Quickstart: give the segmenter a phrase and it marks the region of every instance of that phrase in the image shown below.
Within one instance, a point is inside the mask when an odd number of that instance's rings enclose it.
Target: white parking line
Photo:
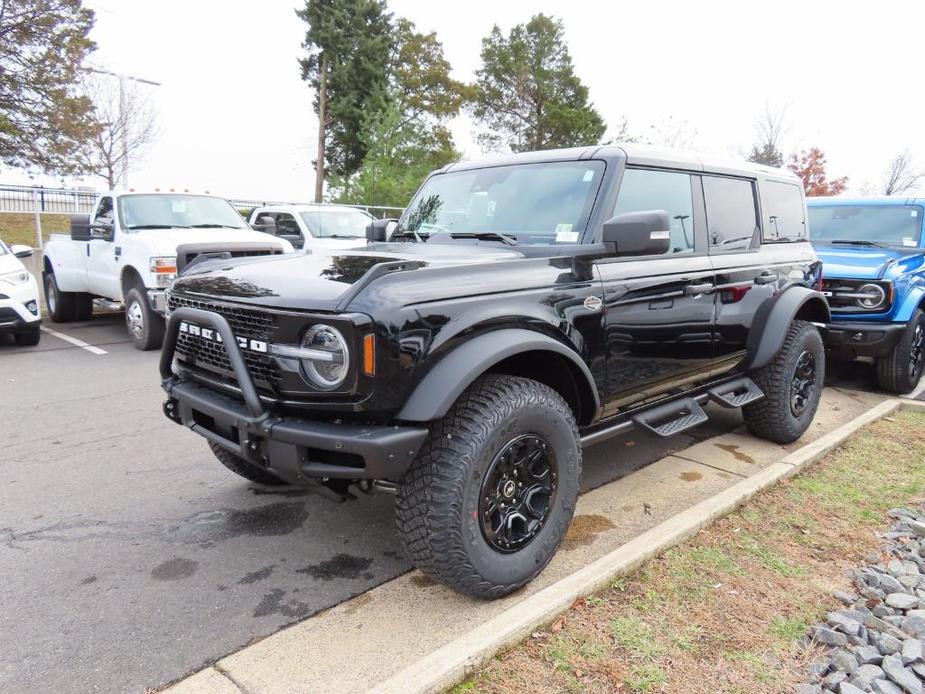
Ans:
[[[85,350],[97,355],[108,354],[105,350],[94,346],[76,338],[67,335],[52,329],[42,326],[41,330],[53,336],[70,343]]]

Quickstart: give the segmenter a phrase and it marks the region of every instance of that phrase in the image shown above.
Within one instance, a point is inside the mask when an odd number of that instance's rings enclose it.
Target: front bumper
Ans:
[[[826,325],[824,340],[827,351],[836,358],[852,359],[858,357],[882,357],[888,355],[899,337],[906,329],[907,323],[883,323],[859,321],[849,322],[831,322]]]
[[[168,320],[160,367],[163,387],[168,397],[164,405],[165,415],[256,466],[269,471],[291,484],[303,484],[314,478],[367,479],[397,479],[407,470],[428,435],[427,427],[352,424],[310,420],[269,411],[260,400],[228,321],[221,314],[185,307],[173,310]],[[243,402],[205,386],[181,378],[173,372],[172,366],[180,322],[184,320],[212,327],[220,334],[243,396]]]
[[[9,285],[0,282],[0,332],[6,333],[23,331],[38,327],[41,323],[39,308],[38,286],[31,274],[29,280],[21,285]],[[32,304],[35,308],[35,312],[29,310],[26,304]]]

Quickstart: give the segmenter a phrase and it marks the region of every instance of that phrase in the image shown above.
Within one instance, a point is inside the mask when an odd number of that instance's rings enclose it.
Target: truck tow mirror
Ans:
[[[85,241],[90,240],[90,219],[89,215],[71,215],[70,220],[70,235],[72,240],[81,241]]]
[[[661,255],[669,251],[671,236],[671,218],[666,210],[649,210],[625,213],[612,218],[603,224],[603,242],[612,246],[614,255],[627,256]]]
[[[381,219],[372,221],[366,228],[366,237],[368,242],[383,242],[387,240],[388,234],[391,225],[397,224],[398,220],[391,218]]]

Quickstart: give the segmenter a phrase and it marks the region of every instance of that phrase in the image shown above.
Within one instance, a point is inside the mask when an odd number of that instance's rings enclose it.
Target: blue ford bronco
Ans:
[[[832,316],[825,339],[828,355],[834,359],[874,358],[880,388],[895,393],[907,393],[915,388],[922,374],[925,338],[925,242],[922,223],[925,216],[925,198],[885,197],[861,198],[812,198],[807,201],[812,242],[823,264],[823,292],[828,299]]]

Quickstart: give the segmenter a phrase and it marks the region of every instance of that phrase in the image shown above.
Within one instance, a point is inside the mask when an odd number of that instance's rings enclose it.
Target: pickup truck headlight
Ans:
[[[18,270],[16,271],[0,274],[0,281],[13,285],[17,285],[25,283],[29,278],[29,273],[24,270]]]
[[[158,288],[164,288],[169,286],[172,281],[176,278],[177,269],[175,256],[168,256],[164,257],[150,257],[150,271],[155,277],[155,286]]]
[[[301,343],[303,354],[301,361],[304,371],[311,383],[322,390],[331,390],[342,384],[346,378],[349,367],[349,351],[346,341],[340,331],[326,324],[317,324],[306,331]]]

